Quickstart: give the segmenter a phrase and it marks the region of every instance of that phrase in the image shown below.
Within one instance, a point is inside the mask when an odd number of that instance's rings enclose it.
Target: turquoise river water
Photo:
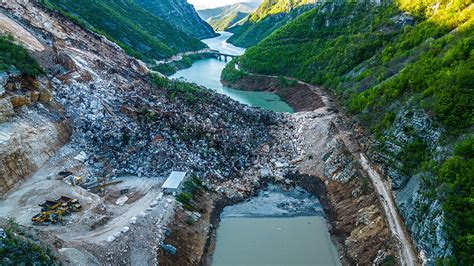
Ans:
[[[226,62],[215,59],[204,59],[196,62],[189,68],[181,70],[169,77],[172,78],[182,78],[186,80],[206,87],[214,90],[244,104],[256,107],[258,107],[278,112],[293,112],[292,108],[275,94],[267,92],[246,91],[236,90],[223,86],[220,81],[220,75],[226,64]],[[211,49],[218,50],[227,54],[240,55],[244,53],[245,49],[234,46],[225,41],[232,35],[230,33],[224,32],[219,37],[203,40]]]

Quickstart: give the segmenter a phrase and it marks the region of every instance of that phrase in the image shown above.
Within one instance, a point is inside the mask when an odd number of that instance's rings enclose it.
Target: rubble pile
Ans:
[[[121,49],[101,37],[85,32],[78,26],[66,21],[58,14],[53,14],[37,6],[27,9],[21,8],[22,4],[12,3],[4,5],[11,13],[23,18],[25,24],[30,23],[33,27],[41,24],[42,28],[35,28],[35,35],[47,47],[39,59],[43,66],[47,67],[48,78],[51,82],[52,98],[64,108],[66,117],[70,120],[73,130],[70,146],[79,154],[93,176],[106,177],[128,174],[152,177],[165,176],[173,169],[192,170],[204,176],[212,176],[216,175],[227,178],[235,175],[235,171],[250,165],[248,158],[258,145],[269,140],[269,135],[266,128],[278,120],[278,115],[268,112],[246,107],[228,98],[205,89],[194,86],[193,95],[174,92],[173,88],[150,85],[147,68],[139,61],[125,55]],[[45,28],[44,20],[61,22],[62,27]]]

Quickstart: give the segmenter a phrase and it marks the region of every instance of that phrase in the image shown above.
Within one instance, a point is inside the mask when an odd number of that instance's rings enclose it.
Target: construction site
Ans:
[[[58,251],[63,259],[62,263],[85,261],[87,265],[101,264],[105,262],[116,263],[129,263],[148,264],[156,260],[156,253],[160,247],[160,242],[164,237],[169,219],[174,216],[175,202],[174,197],[164,195],[161,186],[166,178],[156,177],[152,178],[132,176],[125,176],[110,178],[96,178],[89,175],[80,154],[75,154],[67,145],[61,149],[60,156],[54,157],[30,178],[19,184],[7,194],[0,203],[0,217],[12,219],[22,226],[31,226],[51,234],[54,242],[61,242]]]

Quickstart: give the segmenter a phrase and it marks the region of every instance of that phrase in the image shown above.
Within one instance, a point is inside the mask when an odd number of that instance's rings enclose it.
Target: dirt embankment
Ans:
[[[207,192],[199,189],[195,194],[190,204],[195,212],[198,212],[201,216],[197,221],[193,220],[192,215],[184,207],[179,207],[175,214],[173,221],[170,225],[168,234],[163,243],[176,247],[176,254],[171,254],[165,251],[162,247],[158,253],[158,261],[160,265],[189,265],[210,264],[210,256],[215,245],[215,230],[219,222],[219,217],[223,208],[229,204],[227,199],[213,192]]]
[[[212,256],[216,246],[216,237],[217,229],[221,219],[220,216],[224,208],[231,205],[239,203],[249,197],[256,195],[259,189],[267,185],[268,180],[264,179],[257,186],[252,188],[250,193],[243,197],[232,199],[212,191],[205,191],[200,189],[195,192],[192,199],[189,204],[194,212],[198,212],[201,216],[197,221],[191,222],[190,211],[180,206],[176,211],[173,221],[169,226],[169,232],[162,243],[171,245],[177,248],[176,254],[171,254],[160,248],[157,257],[160,265],[211,265],[212,260]]]
[[[296,174],[291,177],[295,183],[314,195],[318,197],[326,213],[331,236],[338,249],[341,261],[345,265],[352,265],[356,264],[365,265],[371,264],[379,258],[378,262],[397,261],[396,244],[390,235],[390,231],[387,228],[376,197],[368,183],[364,183],[364,180],[354,179],[345,184],[335,181],[324,182],[321,178],[309,175]],[[355,197],[356,192],[361,194]],[[383,254],[378,251],[383,250]]]
[[[305,111],[312,111],[324,106],[324,104],[320,96],[316,93],[308,86],[305,84],[299,83],[295,81],[284,78],[247,74],[234,83],[227,82],[223,80],[222,83],[226,86],[236,89],[254,91],[266,91],[275,93],[291,106],[296,112]]]

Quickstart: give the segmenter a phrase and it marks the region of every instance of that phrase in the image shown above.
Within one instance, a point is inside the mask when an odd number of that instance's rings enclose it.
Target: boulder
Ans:
[[[5,122],[8,118],[14,114],[13,106],[11,102],[7,99],[4,98],[0,99],[0,123],[3,122]]]

